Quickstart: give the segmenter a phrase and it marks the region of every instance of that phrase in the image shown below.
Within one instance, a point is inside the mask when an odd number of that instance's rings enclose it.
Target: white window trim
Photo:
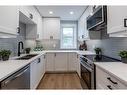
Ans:
[[[63,24],[61,25],[60,34],[61,37],[60,42],[60,49],[68,50],[69,49],[70,50],[77,49],[77,35],[76,37],[77,33],[77,25],[75,24]],[[62,47],[62,42],[63,36],[62,31],[63,33],[63,28],[72,28],[72,26],[74,30],[73,31],[73,37],[74,35],[73,40],[75,39],[75,47],[74,48],[70,47],[72,48],[66,48]],[[75,38],[74,39],[74,37],[75,37]],[[73,42],[73,44],[74,44],[74,43]]]

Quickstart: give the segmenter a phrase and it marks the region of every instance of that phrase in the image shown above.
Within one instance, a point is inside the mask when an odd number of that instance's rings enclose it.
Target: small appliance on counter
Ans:
[[[85,41],[83,41],[83,44],[80,44],[79,49],[80,50],[87,50],[87,46]]]

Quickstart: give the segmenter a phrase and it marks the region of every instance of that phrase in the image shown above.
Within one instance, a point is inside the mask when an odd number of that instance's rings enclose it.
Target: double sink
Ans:
[[[16,60],[28,60],[38,55],[39,54],[28,54],[30,55],[26,55],[15,59]]]

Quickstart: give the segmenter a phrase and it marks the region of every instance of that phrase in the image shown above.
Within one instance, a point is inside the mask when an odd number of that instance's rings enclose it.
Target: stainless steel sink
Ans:
[[[31,54],[21,57],[14,59],[17,60],[27,60],[32,58],[33,57],[37,56],[39,54]]]

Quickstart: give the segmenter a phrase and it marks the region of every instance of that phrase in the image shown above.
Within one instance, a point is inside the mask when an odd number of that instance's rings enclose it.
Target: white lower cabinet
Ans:
[[[80,62],[79,55],[76,53],[71,53],[73,52],[68,53],[64,52],[55,52],[53,53],[47,53],[46,56],[46,71],[77,71],[77,72],[79,75],[80,77]]]
[[[67,53],[55,53],[55,71],[67,71],[68,63],[67,57]]]
[[[76,67],[77,59],[76,61],[77,57],[76,53],[68,53],[68,70],[71,71],[76,71]]]
[[[103,70],[101,68],[97,67],[96,68],[96,89],[110,89],[108,90],[117,89],[127,89],[127,86],[120,81],[116,78]]]
[[[31,61],[30,68],[30,89],[36,89],[45,72],[45,55],[42,55],[42,56],[36,59],[32,62]]]
[[[76,53],[68,53],[68,71],[76,71],[80,77],[80,58],[78,54]]]
[[[55,59],[54,60],[55,53],[47,53],[46,56],[46,71],[54,71],[54,67]]]
[[[79,76],[80,77],[81,77],[81,73],[80,62],[80,55],[79,54],[75,54],[77,55],[76,64],[76,70]]]

